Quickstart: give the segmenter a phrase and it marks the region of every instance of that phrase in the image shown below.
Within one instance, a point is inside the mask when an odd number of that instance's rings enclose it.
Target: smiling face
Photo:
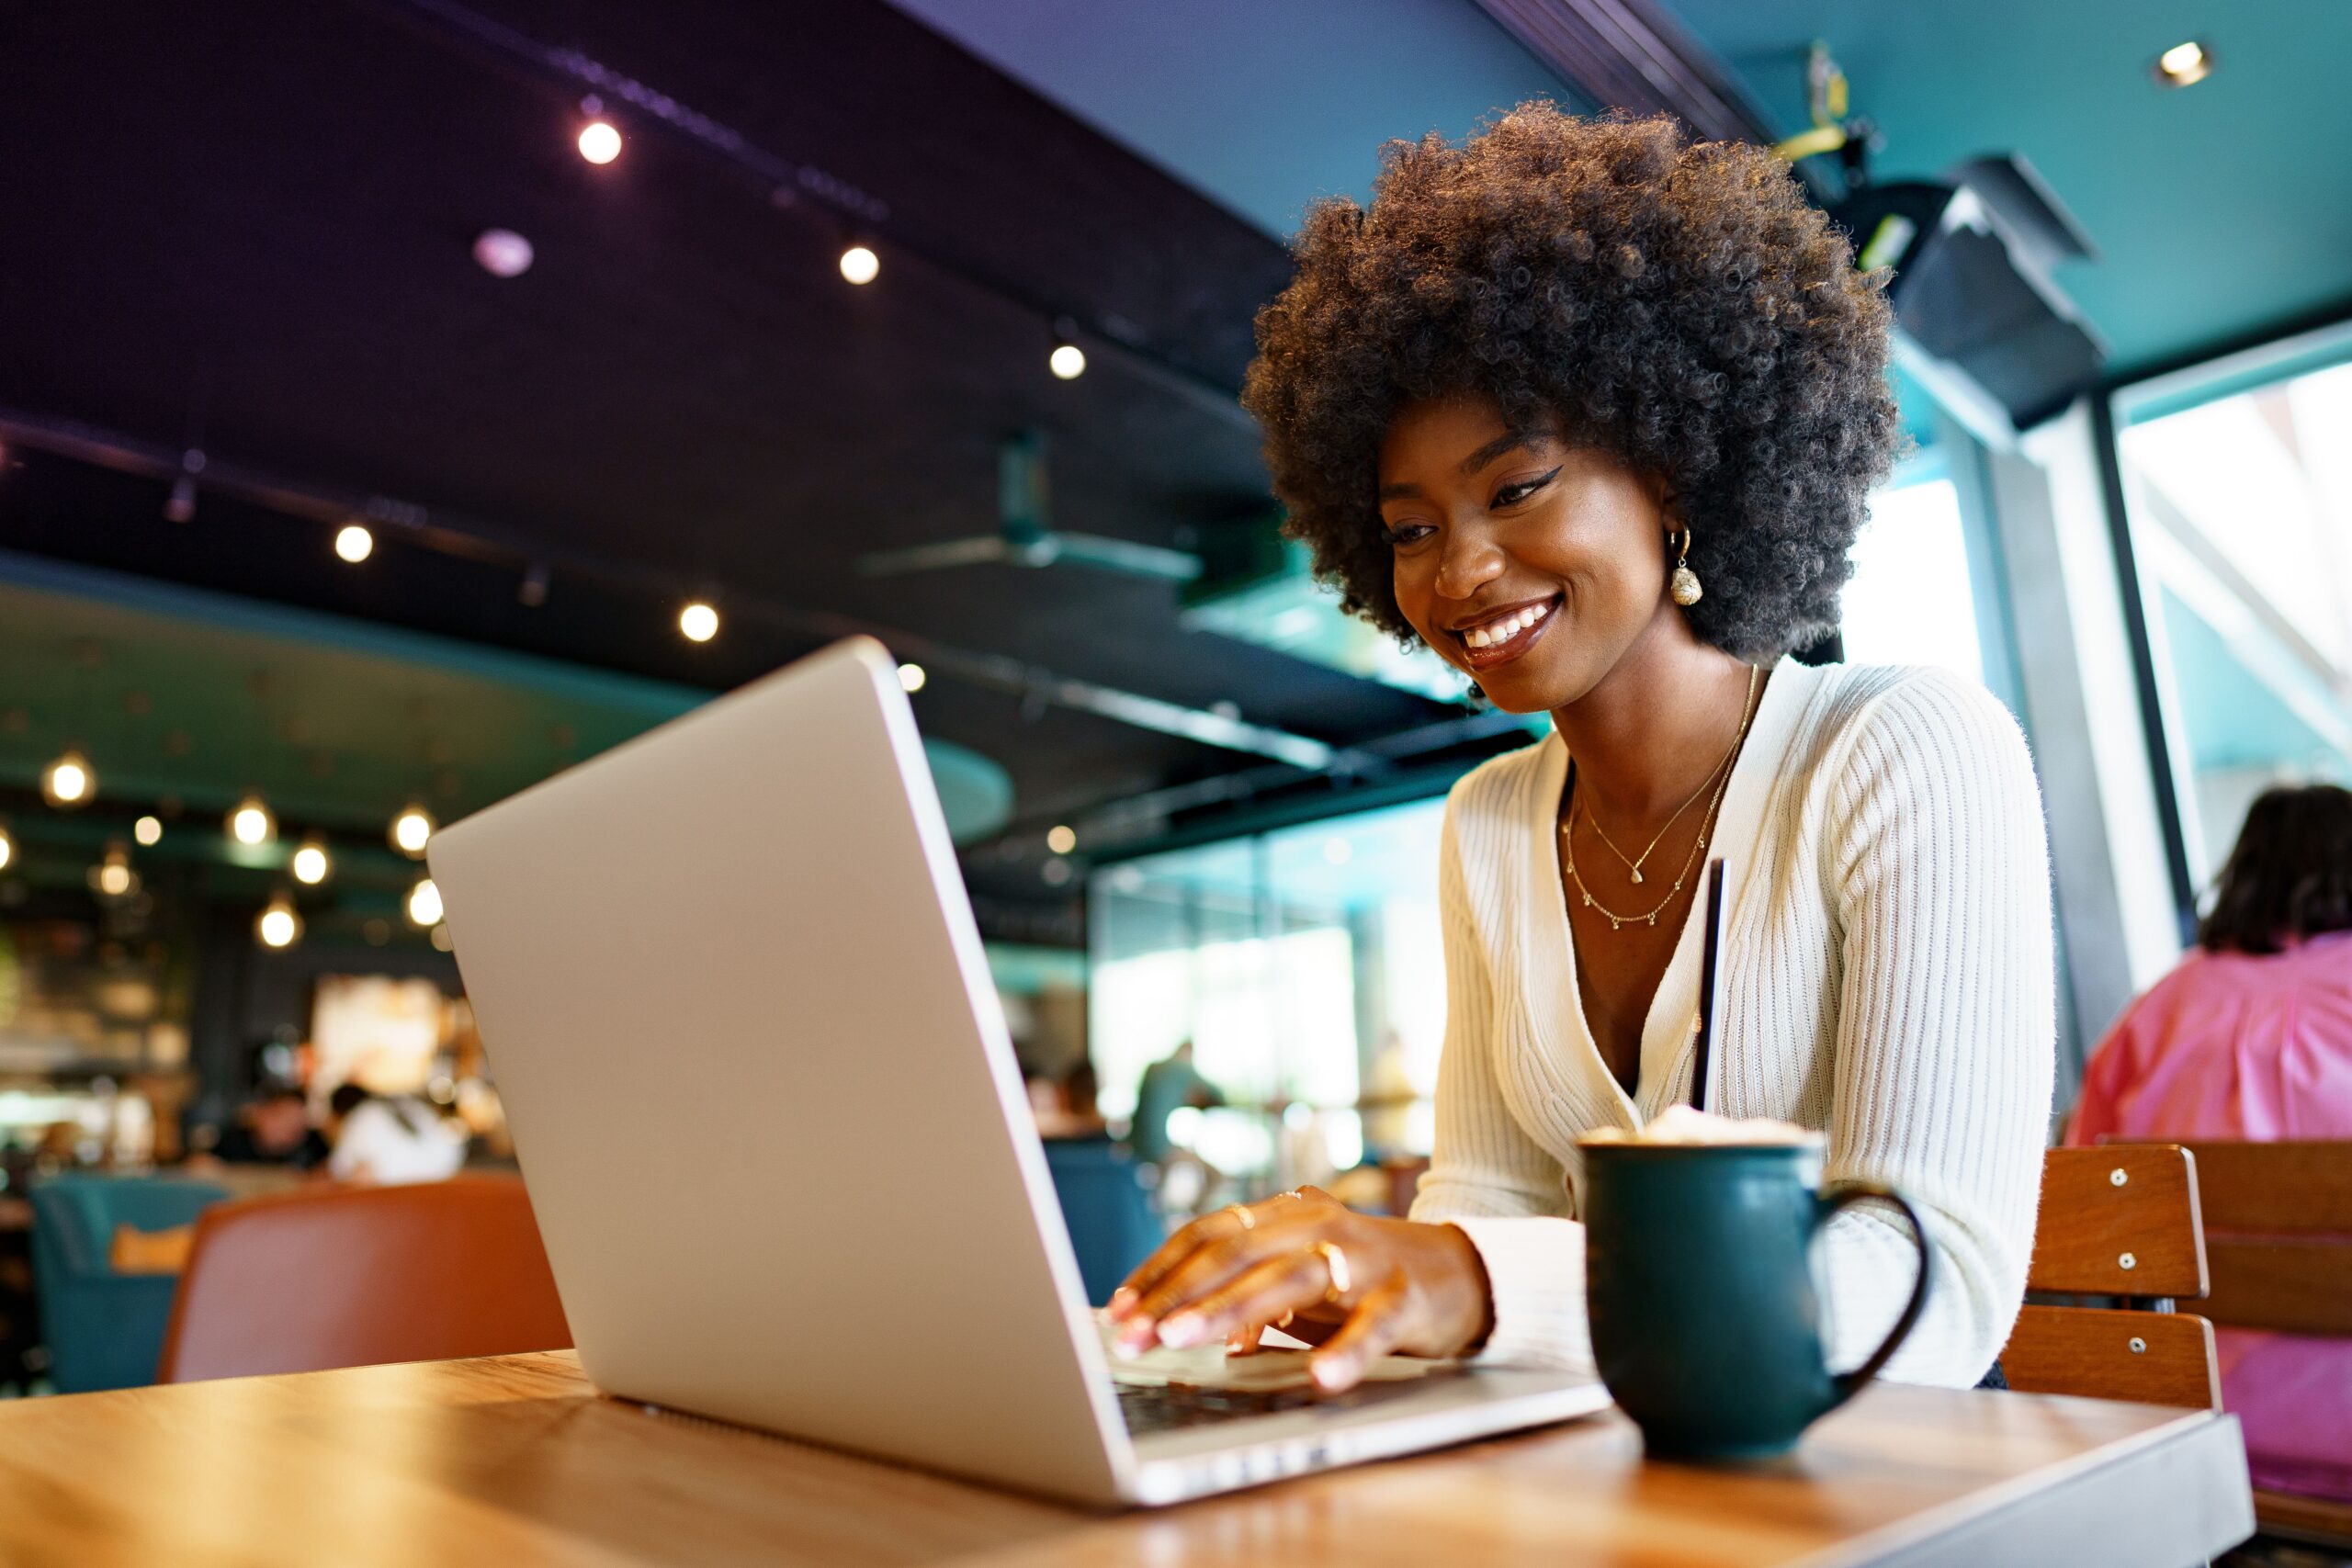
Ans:
[[[1556,420],[1538,428],[1512,427],[1491,400],[1459,399],[1409,404],[1389,425],[1378,463],[1380,512],[1394,556],[1394,588],[1398,608],[1425,642],[1476,680],[1497,707],[1527,714],[1568,706],[1591,691],[1645,634],[1657,627],[1687,633],[1667,593],[1666,536],[1671,527],[1662,486],[1603,450],[1570,444]]]

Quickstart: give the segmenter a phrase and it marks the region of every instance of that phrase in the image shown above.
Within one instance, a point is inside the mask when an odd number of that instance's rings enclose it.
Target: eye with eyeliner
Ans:
[[[1555,479],[1561,471],[1563,464],[1533,478],[1503,486],[1496,494],[1489,506],[1489,510],[1500,510],[1525,501]]]

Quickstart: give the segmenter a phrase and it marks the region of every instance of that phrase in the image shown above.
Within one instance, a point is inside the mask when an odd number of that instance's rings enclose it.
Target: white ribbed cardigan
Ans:
[[[1928,1222],[1939,1277],[1923,1320],[1887,1370],[1893,1379],[1955,1386],[1975,1383],[2005,1342],[2020,1303],[2032,1240],[2053,1072],[2053,948],[2043,818],[2030,754],[2009,713],[1984,691],[1943,671],[1890,667],[1807,667],[1783,660],[1772,671],[1724,798],[1712,852],[1727,859],[1724,981],[1709,1105],[1728,1116],[1780,1118],[1826,1134],[1824,1180],[1875,1179],[1905,1193]],[[1496,1322],[1484,1359],[1589,1368],[1577,1136],[1598,1126],[1634,1126],[1690,1096],[1702,918],[1688,920],[1645,1021],[1636,1095],[1623,1093],[1592,1042],[1583,1012],[1554,836],[1569,758],[1558,735],[1480,766],[1452,790],[1442,844],[1441,895],[1449,994],[1433,1159],[1412,1210],[1415,1219],[1456,1221],[1476,1244],[1491,1281]],[[1917,1265],[1899,1214],[1868,1202],[1832,1221],[1816,1252],[1834,1365],[1854,1365],[1879,1341],[1908,1295]]]

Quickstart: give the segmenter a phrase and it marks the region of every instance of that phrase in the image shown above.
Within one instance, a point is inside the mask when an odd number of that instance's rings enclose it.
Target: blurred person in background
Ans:
[[[1167,1129],[1172,1112],[1186,1107],[1204,1109],[1225,1104],[1225,1094],[1194,1067],[1194,1043],[1186,1039],[1168,1057],[1146,1066],[1138,1084],[1136,1107],[1130,1128],[1130,1144],[1136,1160],[1156,1166],[1166,1165],[1174,1147]]]
[[[330,1152],[327,1139],[311,1122],[307,1101],[300,1089],[288,1085],[266,1086],[242,1108],[208,1152],[212,1159],[233,1165],[276,1165],[307,1172],[325,1165]]]
[[[414,1096],[379,1097],[358,1085],[348,1082],[338,1087],[330,1098],[329,1129],[334,1146],[327,1168],[335,1179],[356,1183],[387,1185],[443,1180],[454,1176],[464,1163],[469,1137],[464,1126],[442,1115],[435,1107]]]
[[[2101,1138],[2245,1141],[2352,1139],[2352,792],[2330,784],[2271,789],[2252,805],[2189,955],[2126,1010],[2092,1057],[2065,1142],[2088,1146]],[[2352,1342],[2217,1328],[2225,1407],[2241,1416],[2255,1486],[2352,1501]]]

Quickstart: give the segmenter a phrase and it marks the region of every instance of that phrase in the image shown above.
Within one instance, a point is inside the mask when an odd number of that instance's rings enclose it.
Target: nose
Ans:
[[[1503,554],[1487,529],[1457,526],[1447,531],[1433,588],[1442,598],[1466,601],[1482,586],[1500,575],[1505,566]]]

